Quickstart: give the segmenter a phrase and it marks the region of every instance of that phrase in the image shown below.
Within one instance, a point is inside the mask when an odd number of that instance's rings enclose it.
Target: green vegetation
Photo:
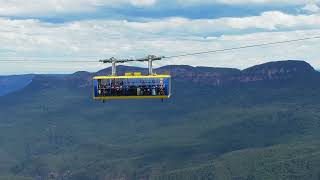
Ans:
[[[46,84],[36,81],[21,91],[0,98],[0,172],[5,176],[0,179],[13,179],[39,178],[69,180],[124,179],[213,179],[242,180],[265,179],[320,179],[320,110],[320,87],[286,85],[278,86],[250,86],[228,87],[222,88],[204,85],[197,83],[191,84],[179,80],[174,83],[173,99],[164,102],[151,100],[143,101],[112,101],[104,103],[92,101],[90,87],[79,87],[68,82],[52,81]]]

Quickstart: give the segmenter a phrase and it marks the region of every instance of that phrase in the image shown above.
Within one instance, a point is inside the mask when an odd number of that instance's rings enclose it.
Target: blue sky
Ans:
[[[183,17],[193,19],[202,19],[228,17],[237,17],[254,16],[258,15],[262,12],[269,11],[280,11],[292,14],[299,14],[299,6],[297,5],[280,6],[274,5],[261,5],[257,4],[249,5],[235,5],[221,4],[201,5],[188,6],[182,7],[175,4],[170,5],[166,5],[148,7],[149,8],[143,7],[128,6],[122,7],[114,7],[102,6],[97,8],[96,11],[92,12],[74,13],[66,15],[56,15],[52,16],[47,14],[34,18],[39,18],[44,21],[55,23],[60,23],[70,21],[80,20],[97,19],[126,19],[132,21],[138,21],[142,18],[153,18],[155,19],[173,17]],[[23,16],[19,18],[27,18]]]
[[[62,73],[82,70],[95,71],[104,67],[98,63],[59,63],[58,60],[86,60],[93,61],[114,56],[119,58],[142,57],[152,54],[168,56],[188,52],[195,52],[277,41],[316,36],[320,36],[320,0],[200,0],[81,0],[31,0],[27,1],[17,0],[0,0],[0,59],[5,60],[21,59],[28,60],[50,60],[50,63],[0,64],[0,74],[43,73]],[[211,66],[243,68],[256,64],[274,60],[295,59],[303,59],[320,69],[320,57],[318,53],[320,40],[311,40],[305,42],[237,51],[232,52],[181,58],[158,62],[157,66],[172,64],[187,64],[195,66]],[[144,64],[130,64],[133,65],[144,66]]]

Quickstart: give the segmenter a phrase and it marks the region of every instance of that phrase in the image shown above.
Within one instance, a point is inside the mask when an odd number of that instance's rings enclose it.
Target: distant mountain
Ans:
[[[55,79],[59,79],[61,80],[66,77],[70,76],[71,75],[59,74],[48,74],[44,75],[38,74],[28,74],[24,75],[16,75],[0,76],[0,96],[3,96],[13,92],[18,91],[26,87],[31,84],[34,79],[44,78],[44,81],[46,81],[52,78]],[[80,78],[81,78],[81,76],[77,77]]]
[[[33,75],[16,75],[12,76],[0,76],[0,96],[2,96],[25,87],[26,86],[31,83],[32,79],[35,76]]]
[[[316,75],[317,73],[313,67],[309,64],[303,61],[289,60],[287,61],[270,62],[261,65],[257,65],[249,68],[242,71],[242,76],[239,81],[246,82],[254,81],[269,80],[286,80],[294,78],[310,78]]]
[[[319,72],[315,70],[312,66],[304,61],[294,60],[289,60],[285,61],[278,61],[261,64],[242,70],[231,68],[198,67],[194,67],[186,65],[173,65],[165,66],[155,69],[154,71],[159,74],[170,74],[174,79],[188,80],[194,82],[209,84],[217,86],[242,84],[262,81],[263,82],[277,81],[304,80],[307,78],[312,82],[319,79]],[[73,74],[67,75],[28,75],[0,77],[0,81],[2,78],[2,87],[9,87],[5,92],[10,92],[10,89],[18,89],[27,85],[33,77],[35,81],[41,81],[44,83],[48,83],[51,81],[67,82],[73,84],[78,83],[79,86],[91,86],[91,81],[93,76],[106,75],[111,74],[111,67],[92,73],[83,71],[77,72]],[[148,70],[145,68],[134,67],[119,65],[117,68],[117,74],[122,75],[126,72],[142,72],[143,74],[147,74]],[[13,85],[19,85],[14,88]],[[11,77],[12,81],[8,81]],[[5,91],[5,88],[2,89]]]
[[[194,67],[185,65],[173,65],[165,66],[155,69],[154,71],[159,74],[170,74],[174,78],[178,80],[189,80],[187,81],[209,84],[216,86],[231,85],[237,85],[260,82],[262,83],[277,82],[295,82],[295,81],[312,83],[319,80],[320,76],[319,72],[315,70],[312,66],[304,61],[294,60],[289,60],[285,61],[280,61],[270,62],[258,65],[242,70],[231,68],[198,67]],[[90,85],[92,77],[96,75],[106,75],[111,74],[111,69],[110,67],[94,73],[83,72],[77,72],[71,75],[63,76],[64,80],[76,80],[81,82],[83,86]],[[144,68],[125,66],[121,65],[117,67],[117,74],[122,76],[126,72],[142,72],[143,74],[147,74],[148,70]],[[309,81],[305,81],[305,79],[309,79]]]
[[[173,179],[244,180],[276,179],[287,180],[315,180],[320,178],[320,93],[320,73],[314,70],[308,63],[300,61],[280,61],[258,65],[241,71],[237,69],[182,66],[166,66],[156,69],[157,73],[168,73],[172,75],[173,87],[172,98],[163,102],[155,100],[132,100],[99,102],[92,100],[92,76],[110,74],[110,67],[96,73],[81,72],[61,76],[39,75],[34,76],[32,82],[23,88],[0,98],[0,179],[18,180],[23,179],[90,180],[142,180],[146,179],[165,180]],[[141,71],[146,74],[146,68],[119,66],[118,73]]]

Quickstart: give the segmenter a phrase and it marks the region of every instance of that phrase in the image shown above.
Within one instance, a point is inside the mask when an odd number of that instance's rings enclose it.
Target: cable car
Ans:
[[[127,99],[166,99],[170,98],[171,94],[171,76],[162,74],[163,75],[158,75],[153,73],[152,66],[152,61],[160,59],[151,55],[147,59],[131,60],[117,60],[113,58],[106,60],[102,60],[102,62],[107,63],[112,63],[112,75],[102,76],[97,76],[93,77],[93,95],[95,100],[102,100]],[[149,75],[143,75],[139,72],[130,73],[126,73],[121,76],[116,76],[116,63],[122,63],[130,61],[149,61]]]

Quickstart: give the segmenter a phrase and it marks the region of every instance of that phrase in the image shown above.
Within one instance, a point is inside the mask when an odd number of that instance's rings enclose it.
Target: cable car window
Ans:
[[[116,98],[117,97],[152,97],[157,98],[155,97],[164,98],[170,96],[170,86],[171,80],[170,76],[164,77],[159,77],[156,76],[152,77],[144,77],[128,78],[124,77],[118,78],[114,78],[110,77],[102,79],[94,79],[93,85],[94,87],[94,96],[97,98],[103,98],[108,99],[108,97]]]

